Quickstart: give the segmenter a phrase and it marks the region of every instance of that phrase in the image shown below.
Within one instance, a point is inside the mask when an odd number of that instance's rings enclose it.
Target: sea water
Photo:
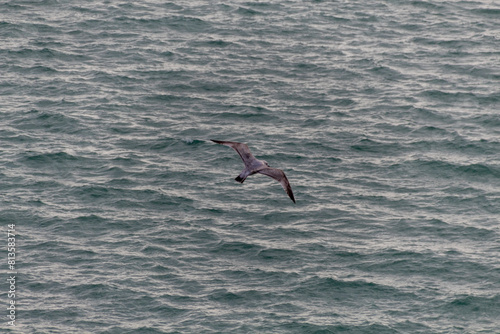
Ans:
[[[0,6],[0,220],[3,237],[2,332],[15,333],[500,333],[500,4],[496,1],[298,1],[3,1]],[[236,152],[209,139],[245,142],[255,156],[286,172],[298,203],[294,204],[276,181],[262,175],[251,176],[242,184],[233,181],[244,166]],[[8,306],[15,302],[14,320]]]

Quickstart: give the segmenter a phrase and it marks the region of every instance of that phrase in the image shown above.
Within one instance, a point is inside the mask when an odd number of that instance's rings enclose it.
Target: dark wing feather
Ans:
[[[242,143],[227,141],[210,140],[212,141],[219,144],[231,147],[232,148],[239,154],[245,165],[245,166],[249,166],[254,159],[255,161],[255,158],[251,153],[247,145]]]
[[[281,184],[283,188],[294,203],[296,203],[290,184],[286,176],[282,170],[274,168],[269,167],[260,170],[257,172],[268,176],[269,176],[281,183]]]

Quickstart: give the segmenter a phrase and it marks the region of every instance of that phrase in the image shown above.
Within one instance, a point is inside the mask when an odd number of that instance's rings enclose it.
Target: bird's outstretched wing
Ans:
[[[236,142],[226,141],[210,140],[212,141],[219,144],[228,146],[234,149],[240,156],[244,163],[246,167],[250,166],[252,162],[256,159],[252,154],[246,144]]]
[[[264,168],[259,170],[258,173],[260,173],[269,176],[274,179],[281,183],[281,184],[283,188],[294,203],[296,203],[290,184],[286,176],[282,170],[274,168],[268,167],[269,168]]]

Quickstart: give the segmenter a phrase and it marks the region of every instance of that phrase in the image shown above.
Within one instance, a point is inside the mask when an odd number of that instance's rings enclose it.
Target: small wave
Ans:
[[[401,150],[401,144],[393,142],[384,143],[366,138],[359,140],[357,144],[351,146],[352,149],[357,151],[375,153],[380,153],[393,152],[393,154]]]
[[[20,130],[30,131],[33,135],[37,135],[46,131],[53,133],[60,133],[75,134],[85,129],[79,119],[75,117],[56,112],[42,111],[35,109],[31,109],[30,111],[16,115],[11,122],[12,126]]]
[[[221,253],[229,255],[244,255],[242,254],[256,255],[263,248],[257,245],[239,241],[220,241],[212,251],[212,252],[217,253]]]
[[[450,313],[455,314],[468,314],[469,317],[490,319],[490,317],[496,317],[500,311],[500,295],[491,296],[464,295],[457,296],[452,300],[442,306],[441,308]]]
[[[40,163],[44,164],[61,163],[73,163],[79,160],[79,158],[73,155],[69,154],[65,152],[56,152],[54,153],[47,153],[41,154],[29,155],[25,158],[29,163],[34,164],[38,164]]]

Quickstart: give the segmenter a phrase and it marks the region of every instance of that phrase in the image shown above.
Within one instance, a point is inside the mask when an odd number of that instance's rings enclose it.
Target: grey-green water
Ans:
[[[0,4],[0,218],[4,235],[2,273],[2,332],[26,333],[500,333],[500,305],[500,5],[493,1],[199,1],[85,2],[41,1],[5,1]],[[244,166],[235,152],[208,139],[233,140],[247,143],[257,157],[286,172],[298,203],[293,204],[278,183],[264,176],[252,176],[242,185],[233,180]],[[7,225],[16,224],[16,327],[8,325]]]

